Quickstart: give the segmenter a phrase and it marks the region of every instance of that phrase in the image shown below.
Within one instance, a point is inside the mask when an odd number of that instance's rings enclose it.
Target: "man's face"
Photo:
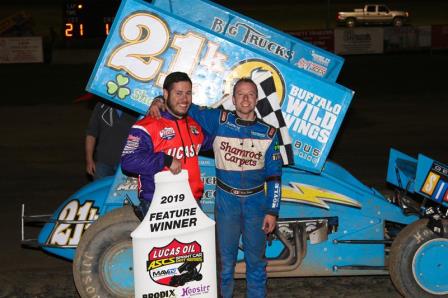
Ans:
[[[233,98],[233,102],[235,106],[237,114],[242,118],[248,120],[253,120],[247,117],[254,117],[254,111],[256,106],[257,98],[257,90],[255,85],[249,82],[241,82],[236,86]]]
[[[186,81],[181,81],[173,84],[171,90],[163,90],[167,105],[168,108],[174,116],[182,117],[186,115],[190,106],[192,102],[192,86],[190,82]]]

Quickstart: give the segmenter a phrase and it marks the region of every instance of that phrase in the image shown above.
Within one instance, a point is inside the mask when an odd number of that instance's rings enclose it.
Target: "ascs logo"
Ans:
[[[166,140],[170,140],[174,138],[176,134],[174,129],[171,127],[164,127],[159,133],[161,138]]]
[[[147,269],[152,280],[156,283],[167,286],[176,287],[182,286],[189,282],[202,280],[202,274],[200,273],[203,261],[204,260],[201,245],[196,241],[185,243],[179,242],[176,238],[167,245],[163,247],[155,247],[148,253]]]

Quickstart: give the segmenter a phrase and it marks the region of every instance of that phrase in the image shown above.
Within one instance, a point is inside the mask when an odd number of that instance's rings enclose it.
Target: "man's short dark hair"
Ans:
[[[248,83],[253,84],[257,93],[257,98],[258,96],[258,91],[257,86],[253,80],[251,78],[247,77],[241,77],[243,78],[239,78],[234,85],[233,90],[233,96],[235,96],[236,89],[239,84],[242,83]]]
[[[185,81],[190,82],[188,83],[192,84],[192,82],[188,75],[189,74],[187,74],[183,72],[171,72],[165,79],[163,85],[163,89],[165,89],[168,91],[170,91],[171,90],[174,83]]]

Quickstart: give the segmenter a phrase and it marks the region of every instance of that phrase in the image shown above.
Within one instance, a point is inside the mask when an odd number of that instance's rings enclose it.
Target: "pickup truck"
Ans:
[[[363,9],[356,9],[352,12],[338,12],[337,16],[337,20],[338,24],[342,24],[348,27],[353,27],[359,24],[391,24],[395,26],[401,26],[407,22],[409,17],[409,13],[405,11],[393,11],[389,9],[386,5],[372,4],[366,4]]]

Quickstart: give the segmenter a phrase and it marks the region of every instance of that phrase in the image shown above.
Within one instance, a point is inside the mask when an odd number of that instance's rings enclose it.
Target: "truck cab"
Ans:
[[[407,22],[409,17],[409,13],[405,11],[398,11],[390,10],[386,5],[382,4],[367,4],[361,9],[356,9],[352,12],[338,12],[337,17],[337,22],[348,27],[353,27],[357,25],[389,24],[396,26],[402,26]]]

